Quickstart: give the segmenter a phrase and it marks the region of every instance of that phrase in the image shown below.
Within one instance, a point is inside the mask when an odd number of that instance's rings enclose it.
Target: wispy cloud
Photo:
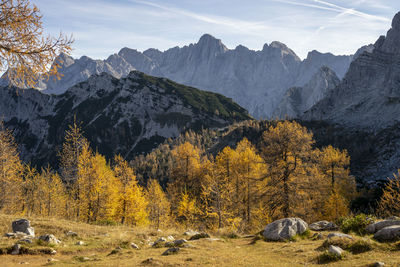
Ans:
[[[261,49],[264,43],[269,43],[276,40],[286,44],[302,57],[306,56],[308,51],[315,49],[324,52],[328,51],[338,54],[350,54],[361,46],[374,41],[390,27],[390,21],[396,11],[400,9],[400,1],[374,0],[248,0],[244,6],[242,0],[207,0],[198,1],[176,0],[84,0],[41,0],[36,3],[43,12],[45,28],[49,33],[56,34],[60,31],[73,34],[76,39],[74,56],[87,55],[96,58],[103,58],[125,46],[142,50],[152,47],[162,50],[195,42],[203,33],[209,33],[220,39],[231,49],[240,44],[256,50]]]

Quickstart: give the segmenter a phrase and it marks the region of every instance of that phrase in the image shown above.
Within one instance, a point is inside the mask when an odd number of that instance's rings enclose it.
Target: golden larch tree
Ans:
[[[115,184],[117,192],[117,196],[115,208],[115,216],[120,219],[121,224],[127,223],[133,225],[146,225],[148,222],[148,215],[146,209],[147,205],[147,201],[144,195],[142,188],[138,185],[134,171],[124,159],[119,155],[114,156],[114,164],[113,168],[115,177],[117,179],[117,183]]]
[[[158,181],[154,179],[150,179],[147,184],[146,196],[148,204],[147,205],[147,209],[150,221],[153,226],[158,229],[161,227],[165,227],[170,224],[171,217],[170,214],[170,203],[165,192],[163,190]]]
[[[383,216],[400,216],[400,171],[399,169],[398,174],[394,174],[394,177],[389,179],[383,190],[383,192],[378,205],[378,212]]]
[[[73,40],[60,33],[58,38],[43,35],[42,16],[39,10],[36,6],[31,4],[29,0],[2,0],[0,3],[0,71],[7,72],[7,76],[11,84],[21,88],[34,86],[42,75],[46,77],[57,74],[57,70],[60,66],[58,61],[52,64],[57,55],[61,53],[70,53]]]
[[[23,165],[22,164],[19,157],[17,145],[14,140],[14,138],[11,131],[5,128],[1,122],[0,127],[0,193],[0,210],[4,212],[11,212],[18,208],[14,205],[20,205],[18,197],[22,194],[21,190]]]

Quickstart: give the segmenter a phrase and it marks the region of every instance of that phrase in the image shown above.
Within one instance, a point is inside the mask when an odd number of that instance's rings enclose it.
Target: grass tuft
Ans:
[[[343,259],[344,258],[343,254],[339,256],[339,255],[334,254],[327,251],[325,251],[325,252],[318,256],[317,261],[320,264],[326,264],[331,262],[335,262]]]

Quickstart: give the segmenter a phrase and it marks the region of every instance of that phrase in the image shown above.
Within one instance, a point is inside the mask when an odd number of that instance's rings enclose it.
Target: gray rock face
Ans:
[[[94,60],[84,56],[79,59],[75,59],[61,54],[57,60],[63,68],[59,70],[62,75],[61,80],[55,80],[51,78],[47,81],[42,80],[38,87],[48,94],[62,94],[70,87],[89,78],[92,74],[108,73],[117,78],[125,77],[129,72],[136,69],[150,75],[168,78],[183,84],[222,94],[233,99],[248,110],[256,118],[270,118],[289,87],[305,85],[321,67],[326,66],[332,69],[341,78],[345,75],[353,56],[338,56],[328,53],[324,54],[317,51],[310,52],[305,60],[301,61],[295,53],[285,45],[276,41],[265,45],[261,51],[254,51],[240,45],[234,49],[228,49],[221,41],[208,34],[204,34],[197,43],[182,47],[175,47],[162,52],[155,49],[148,49],[142,53],[134,49],[124,48],[105,60]]]
[[[333,71],[327,67],[322,67],[317,73],[313,75],[310,81],[301,87],[293,87],[288,90],[280,103],[273,113],[273,117],[277,117],[282,119],[289,118],[298,118],[302,116],[304,112],[311,108],[315,104],[326,96],[328,92],[336,87],[340,83],[339,79]]]
[[[330,122],[338,123],[350,127],[356,127],[370,129],[374,131],[389,127],[400,121],[400,31],[400,27],[399,23],[400,13],[398,13],[393,20],[392,27],[388,32],[386,37],[380,37],[375,44],[375,49],[371,52],[365,51],[353,61],[345,77],[337,87],[329,92],[327,96],[310,109],[303,117],[303,119],[310,120],[324,120]]]
[[[389,226],[381,229],[374,234],[374,238],[379,241],[394,241],[400,239],[400,225],[392,225],[394,226]]]
[[[339,227],[335,224],[331,222],[325,221],[318,221],[320,222],[315,222],[309,225],[310,230],[317,231],[328,231],[337,230],[338,228]]]
[[[369,233],[373,234],[382,229],[389,226],[400,225],[400,220],[385,220],[383,221],[377,222],[369,225],[366,227],[366,231]]]
[[[21,219],[12,222],[12,229],[14,233],[21,232],[27,234],[25,235],[35,236],[34,230],[31,226],[30,228],[30,221],[25,219]]]
[[[275,241],[280,241],[287,240],[295,236],[295,235],[304,233],[308,228],[308,224],[300,218],[285,218],[273,222],[267,225],[264,230],[263,235],[265,239]]]

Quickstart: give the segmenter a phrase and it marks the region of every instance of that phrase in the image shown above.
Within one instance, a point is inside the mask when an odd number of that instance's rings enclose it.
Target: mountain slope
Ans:
[[[136,154],[149,151],[167,138],[176,136],[188,129],[199,130],[203,128],[223,127],[236,121],[251,119],[246,111],[238,105],[225,97],[214,93],[201,91],[197,89],[178,84],[164,78],[155,78],[133,70],[126,78],[117,79],[106,73],[91,76],[87,81],[78,84],[71,88],[61,95],[47,95],[33,89],[17,91],[13,88],[0,88],[0,114],[3,118],[7,127],[14,129],[17,140],[21,146],[23,158],[39,164],[49,161],[53,166],[57,158],[56,153],[61,147],[65,131],[75,118],[83,127],[84,134],[98,151],[108,156],[117,153],[122,154],[125,158],[130,159]]]
[[[175,47],[162,52],[155,49],[148,49],[142,53],[134,49],[124,48],[105,60],[93,60],[85,57],[75,60],[62,54],[59,60],[68,63],[59,71],[64,75],[59,82],[51,78],[48,82],[43,81],[44,92],[50,94],[60,94],[73,85],[87,79],[90,75],[106,72],[117,78],[123,77],[135,69],[153,76],[164,77],[186,85],[222,94],[231,98],[245,108],[254,116],[258,118],[270,118],[289,87],[305,85],[322,66],[326,66],[333,70],[341,78],[345,75],[353,56],[335,56],[329,53],[324,54],[317,51],[311,51],[303,62],[291,49],[279,42],[274,42],[265,45],[261,51],[254,51],[240,45],[233,49],[229,49],[219,40],[210,35],[204,34],[197,43],[182,47]]]
[[[283,118],[297,118],[301,116],[305,111],[309,109],[320,100],[324,98],[328,92],[334,88],[338,85],[340,81],[334,72],[327,67],[322,67],[311,79],[309,82],[302,87],[293,87],[288,90],[282,100],[273,114],[274,117]]]
[[[358,56],[352,63],[346,75],[340,84],[333,90],[322,100],[313,107],[304,115],[304,119],[309,120],[323,120],[353,127],[357,127],[368,128],[374,130],[382,129],[400,122],[400,12],[393,18],[392,27],[388,32],[386,36],[382,36],[378,39],[372,52],[365,52]]]

